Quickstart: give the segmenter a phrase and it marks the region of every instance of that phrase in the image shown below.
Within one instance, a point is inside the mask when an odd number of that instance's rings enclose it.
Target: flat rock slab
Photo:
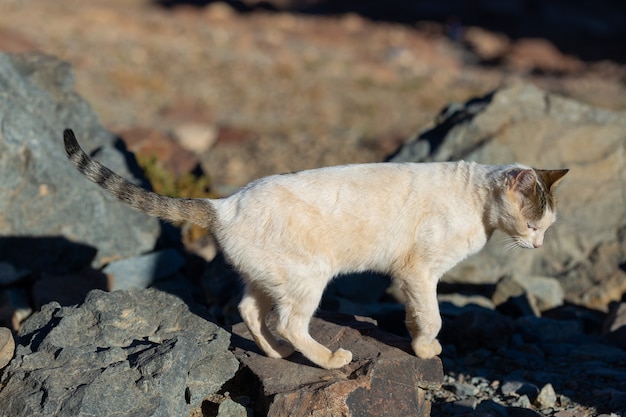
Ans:
[[[230,336],[225,330],[193,313],[181,299],[157,289],[119,291],[109,293],[98,290],[91,291],[81,306],[66,307],[54,302],[45,305],[24,323],[18,341],[15,357],[4,371],[0,380],[0,416],[128,416],[139,417],[164,416],[186,416],[209,395],[216,392],[236,374],[239,364],[229,349]]]
[[[421,360],[411,352],[409,340],[379,330],[371,320],[352,316],[325,314],[312,320],[310,330],[316,340],[333,350],[342,347],[353,352],[353,362],[339,370],[324,370],[314,365],[297,352],[287,359],[274,359],[264,356],[254,343],[245,325],[241,323],[233,327],[233,341],[235,357],[259,379],[266,404],[265,412],[270,416],[388,416],[430,416],[430,403],[424,398],[428,387],[439,386],[443,383],[442,365],[439,359]]]

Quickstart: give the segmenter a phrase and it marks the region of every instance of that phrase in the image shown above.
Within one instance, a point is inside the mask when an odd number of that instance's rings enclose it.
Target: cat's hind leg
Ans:
[[[333,369],[340,368],[352,361],[352,352],[340,348],[333,352],[312,338],[309,332],[309,323],[320,301],[323,290],[322,291],[314,290],[306,293],[301,297],[283,305],[278,305],[279,319],[278,332],[285,338],[300,352],[309,360],[319,366],[326,369]]]
[[[275,358],[285,358],[291,355],[295,350],[289,345],[276,339],[272,334],[266,324],[265,320],[267,315],[271,309],[272,305],[271,299],[261,291],[255,289],[250,285],[246,285],[245,293],[238,307],[241,315],[252,336],[257,344],[265,353],[268,357]]]

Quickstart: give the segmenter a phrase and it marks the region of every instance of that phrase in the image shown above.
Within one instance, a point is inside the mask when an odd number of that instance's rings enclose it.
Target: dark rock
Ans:
[[[29,274],[29,271],[25,270],[20,270],[16,269],[13,265],[7,262],[0,262],[0,286],[4,286],[13,284],[17,282]]]
[[[609,313],[603,325],[603,333],[611,342],[620,347],[626,349],[626,303],[614,303],[610,307]]]
[[[457,316],[449,325],[444,325],[442,338],[445,342],[452,343],[462,350],[471,350],[483,348],[490,349],[497,349],[507,346],[510,338],[514,330],[514,325],[513,320],[494,311],[488,310],[471,310]]]
[[[560,320],[544,318],[530,317],[529,316],[518,318],[515,322],[519,332],[525,341],[532,342],[566,342],[574,337],[582,334],[582,327],[579,321],[571,320]]]
[[[332,281],[328,288],[327,292],[333,292],[340,296],[363,304],[375,302],[379,301],[385,294],[390,282],[389,278],[373,273],[363,273],[361,274],[351,274],[339,276]]]
[[[10,55],[0,53],[0,86],[4,93],[0,102],[0,175],[3,179],[0,188],[0,234],[19,236],[61,236],[99,248],[94,264],[100,265],[113,259],[139,254],[153,249],[159,231],[158,221],[131,209],[108,197],[96,186],[83,178],[67,161],[62,142],[62,131],[69,126],[75,130],[84,148],[117,172],[129,178],[130,172],[124,155],[114,148],[115,138],[98,124],[96,116],[86,103],[73,91],[73,76],[69,65],[54,58],[38,54]]]
[[[529,316],[539,317],[541,314],[536,301],[533,295],[525,292],[514,296],[511,296],[501,303],[496,307],[497,311],[505,315],[515,318]]]
[[[477,406],[475,412],[471,414],[474,417],[510,417],[507,408],[490,400],[486,400],[488,401],[483,401]]]
[[[283,361],[263,356],[251,341],[245,325],[241,324],[234,326],[233,333],[241,338],[233,340],[235,354],[246,368],[260,380],[265,403],[260,412],[269,416],[346,416],[351,415],[430,416],[430,404],[425,398],[427,388],[441,385],[443,378],[441,363],[438,359],[422,360],[411,353],[409,340],[380,331],[373,323],[350,316],[326,315],[322,318],[313,318],[310,328],[311,333],[318,341],[331,349],[341,347],[351,350],[354,356],[353,362],[342,369],[329,371],[314,366],[297,353]]]
[[[87,294],[94,289],[107,290],[111,290],[110,279],[100,271],[87,267],[76,273],[60,275],[43,273],[40,279],[35,282],[32,289],[32,296],[35,308],[37,309],[46,304],[54,301],[63,306],[69,306],[78,304],[83,302]]]
[[[580,344],[576,346],[570,351],[568,356],[575,361],[600,360],[610,363],[614,363],[619,361],[626,360],[626,352],[624,350],[608,344],[594,343],[589,342],[589,343]]]
[[[539,390],[537,386],[531,383],[525,381],[515,380],[511,380],[509,381],[505,381],[500,388],[503,394],[509,396],[511,395],[516,396],[521,396],[525,395],[532,400],[536,399],[539,393]]]
[[[541,249],[529,251],[503,251],[502,235],[497,233],[480,254],[470,257],[444,276],[443,281],[479,284],[495,283],[503,276],[517,274],[521,276],[548,276],[558,278],[568,301],[598,309],[605,309],[609,301],[620,299],[626,288],[625,272],[619,267],[626,262],[626,206],[622,193],[608,193],[603,190],[622,190],[626,188],[626,171],[624,167],[624,146],[626,134],[626,118],[623,113],[600,109],[552,94],[547,94],[529,84],[514,84],[481,98],[473,99],[462,105],[450,105],[442,114],[434,127],[421,133],[416,139],[405,144],[391,161],[444,161],[462,159],[491,164],[518,162],[541,168],[569,168],[570,172],[558,189],[559,211],[567,221],[557,222],[551,229]],[[603,138],[597,141],[589,141],[589,137]]]
[[[199,405],[206,396],[219,390],[235,373],[238,367],[237,359],[228,351],[229,334],[217,326],[190,312],[188,307],[178,298],[156,290],[133,290],[108,293],[97,290],[90,292],[82,306],[64,307],[54,302],[46,305],[25,322],[20,333],[16,355],[4,372],[0,382],[5,385],[0,394],[0,414],[17,416],[82,415],[115,416],[121,415],[146,416],[183,416]]]

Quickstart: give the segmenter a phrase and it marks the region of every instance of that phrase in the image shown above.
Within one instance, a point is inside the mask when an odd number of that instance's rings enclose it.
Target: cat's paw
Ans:
[[[438,355],[442,352],[442,348],[438,340],[434,339],[430,341],[425,343],[423,342],[419,344],[417,340],[413,340],[412,347],[416,355],[422,359],[430,359]]]
[[[352,361],[352,354],[350,351],[340,348],[333,352],[330,359],[325,367],[327,369],[335,369],[340,368],[348,364]]]

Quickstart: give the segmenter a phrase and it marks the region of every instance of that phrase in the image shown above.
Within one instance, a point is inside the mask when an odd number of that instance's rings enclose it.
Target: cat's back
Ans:
[[[480,165],[461,161],[456,162],[414,163],[377,163],[345,165],[321,168],[286,174],[274,175],[253,181],[229,198],[233,204],[266,206],[271,204],[291,206],[301,204],[337,207],[338,203],[355,204],[363,204],[379,202],[388,204],[397,200],[405,200],[409,197],[422,198],[432,198],[444,192],[450,193],[467,183],[473,171],[481,171]]]

